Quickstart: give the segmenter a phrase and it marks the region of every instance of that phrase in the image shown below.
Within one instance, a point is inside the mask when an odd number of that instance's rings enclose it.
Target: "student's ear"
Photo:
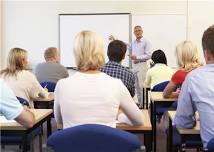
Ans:
[[[214,57],[213,57],[211,52],[207,50],[204,50],[204,55],[206,63],[210,63],[209,62],[214,60]]]

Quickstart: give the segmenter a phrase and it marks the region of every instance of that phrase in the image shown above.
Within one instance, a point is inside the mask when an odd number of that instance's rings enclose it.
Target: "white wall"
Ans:
[[[3,37],[2,30],[2,17],[3,13],[2,15],[3,10],[2,7],[3,9],[2,2],[1,0],[0,3],[0,70],[2,68],[3,58],[3,54],[2,41],[2,35]]]
[[[214,24],[214,1],[212,0],[207,0],[203,1],[189,1],[188,4],[189,5],[188,10],[188,35],[189,39],[196,43],[199,49],[199,54],[200,52],[201,57],[203,57],[203,53],[201,44],[201,40],[204,30],[209,27],[209,26]]]
[[[186,3],[173,1],[171,2],[167,1],[149,2],[151,1],[123,2],[120,1],[116,2],[92,2],[86,1],[88,2],[56,1],[3,1],[5,7],[3,11],[4,21],[4,31],[3,38],[5,39],[5,43],[3,45],[3,49],[6,51],[5,56],[6,56],[10,48],[15,47],[22,47],[30,51],[29,56],[30,62],[33,66],[39,61],[43,61],[43,52],[44,48],[51,46],[58,46],[58,14],[63,13],[95,13],[130,12],[134,14],[183,14],[186,9]]]
[[[58,14],[63,13],[69,13],[67,14],[76,13],[114,13],[129,12],[135,15],[148,14],[186,14],[188,17],[188,32],[187,34],[189,38],[196,42],[199,47],[201,45],[200,40],[202,31],[209,25],[213,23],[213,19],[214,11],[212,6],[214,6],[214,2],[212,0],[208,1],[188,1],[188,6],[186,1],[163,0],[155,1],[119,1],[115,2],[111,1],[110,2],[104,1],[85,1],[44,1],[3,1],[3,9],[1,9],[3,12],[3,48],[4,52],[2,56],[4,65],[5,65],[6,61],[6,57],[8,52],[10,48],[15,47],[23,47],[29,51],[29,55],[30,63],[34,66],[38,62],[43,60],[43,51],[46,47],[53,46],[58,46]]]

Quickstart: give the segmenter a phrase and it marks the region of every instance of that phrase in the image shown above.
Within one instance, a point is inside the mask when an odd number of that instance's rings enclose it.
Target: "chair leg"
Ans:
[[[5,149],[5,145],[1,145],[1,149]]]
[[[39,146],[40,152],[42,151],[42,134],[39,134]]]

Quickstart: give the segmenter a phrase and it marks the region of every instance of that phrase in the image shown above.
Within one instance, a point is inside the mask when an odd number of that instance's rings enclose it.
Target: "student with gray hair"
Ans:
[[[57,81],[63,78],[69,77],[67,69],[62,65],[59,62],[60,58],[59,53],[56,47],[50,47],[46,49],[44,53],[44,57],[46,61],[46,62],[41,63],[37,65],[33,71],[37,78],[40,83],[45,81],[49,81],[52,82],[57,83]]]

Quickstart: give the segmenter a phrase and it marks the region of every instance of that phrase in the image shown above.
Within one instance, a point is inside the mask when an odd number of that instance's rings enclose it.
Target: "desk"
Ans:
[[[173,102],[177,100],[177,98],[163,98],[163,92],[150,92],[150,96],[151,102],[150,101],[151,109],[151,115],[150,113],[152,123],[153,137],[153,148],[154,152],[156,152],[156,106],[159,105],[168,106],[172,104]]]
[[[184,149],[185,147],[185,143],[187,140],[191,140],[196,139],[194,140],[199,141],[201,140],[200,135],[200,122],[198,121],[196,121],[196,125],[195,127],[190,129],[182,128],[177,128],[179,135],[180,133],[182,146],[181,148]],[[173,138],[172,123],[172,121],[174,118],[176,114],[176,111],[168,111],[167,114],[169,118],[169,133],[167,137],[167,151],[169,152],[173,151],[173,146],[172,142]]]
[[[143,134],[144,134],[144,143],[146,147],[146,151],[148,152],[152,151],[152,128],[149,115],[148,110],[142,110],[144,117],[144,124],[141,126],[131,126],[127,124],[123,123],[118,123],[116,124],[116,128],[118,128],[132,133]]]
[[[30,110],[35,116],[36,121],[35,125],[31,128],[26,128],[19,124],[20,123],[15,122],[11,122],[7,123],[7,122],[0,123],[0,127],[1,135],[4,136],[23,136],[23,151],[27,151],[27,135],[31,133],[32,133],[33,129],[34,130],[40,126],[46,121],[47,121],[47,135],[49,136],[51,133],[51,126],[50,124],[51,118],[53,111],[52,109],[30,109]]]
[[[133,126],[123,123],[118,123],[116,124],[116,128],[120,128],[119,129],[127,131],[133,133],[140,134],[144,134],[144,143],[146,147],[146,151],[149,152],[153,151],[152,150],[152,128],[149,115],[148,110],[142,110],[144,117],[144,124],[140,126]],[[58,129],[62,129],[63,128],[62,124],[57,124],[57,127]]]
[[[51,106],[54,100],[54,92],[49,92],[49,94],[48,98],[43,98],[39,97],[32,100],[34,100],[34,104],[37,105],[35,107],[39,105],[43,105],[46,107],[44,108],[51,109],[52,109],[52,106]]]

